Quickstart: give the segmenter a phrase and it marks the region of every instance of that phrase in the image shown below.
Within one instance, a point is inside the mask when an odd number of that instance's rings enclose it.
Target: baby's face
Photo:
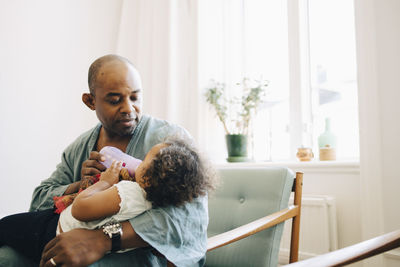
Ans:
[[[167,146],[167,144],[161,143],[152,147],[148,153],[146,154],[145,158],[138,167],[135,172],[135,181],[143,188],[147,187],[146,186],[144,178],[144,174],[154,158],[158,153],[161,149]]]

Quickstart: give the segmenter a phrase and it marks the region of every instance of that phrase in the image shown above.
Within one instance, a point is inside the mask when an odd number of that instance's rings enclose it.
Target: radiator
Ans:
[[[336,250],[338,246],[337,235],[336,206],[334,197],[322,195],[303,195],[300,224],[299,260],[306,259],[317,255]],[[292,221],[289,220],[285,222],[284,230],[279,253],[279,264],[287,264],[289,261],[289,254],[291,231],[291,225]],[[289,203],[293,204],[293,196],[290,197]]]

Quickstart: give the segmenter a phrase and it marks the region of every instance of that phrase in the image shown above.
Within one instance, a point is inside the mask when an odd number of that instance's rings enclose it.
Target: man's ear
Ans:
[[[89,93],[84,93],[82,96],[82,100],[84,104],[92,110],[95,110],[95,100],[93,95]]]

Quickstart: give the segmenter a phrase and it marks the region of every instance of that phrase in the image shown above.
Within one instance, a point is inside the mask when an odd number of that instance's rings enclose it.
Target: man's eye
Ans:
[[[137,102],[138,101],[138,97],[136,96],[131,96],[130,98],[132,102]]]
[[[109,99],[108,102],[113,105],[115,105],[119,103],[121,101],[118,99]]]

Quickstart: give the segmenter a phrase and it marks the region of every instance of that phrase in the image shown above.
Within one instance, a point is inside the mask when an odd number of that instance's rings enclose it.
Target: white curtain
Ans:
[[[199,87],[201,92],[198,121],[199,126],[199,143],[201,148],[208,152],[209,157],[215,162],[224,162],[227,156],[225,140],[225,133],[221,123],[217,118],[214,109],[205,101],[204,92],[206,87],[210,85],[210,78],[220,82],[226,83],[227,88],[231,88],[235,83],[240,82],[243,75],[244,68],[243,49],[244,44],[243,37],[243,11],[242,4],[243,0],[200,0],[198,4],[199,15],[198,19],[199,23],[198,27],[199,31],[198,47],[199,53]]]
[[[145,113],[182,125],[197,139],[198,131],[197,122],[199,98],[197,65],[197,0],[138,0],[134,1],[124,0],[122,8],[117,53],[130,59],[138,69],[142,77],[144,95],[143,108]]]
[[[137,0],[133,1],[125,0],[122,7],[117,53],[127,57],[136,65],[142,75],[144,91],[144,112],[182,125],[193,135],[203,150],[208,152],[212,159],[224,160],[226,152],[223,129],[210,108],[204,98],[204,90],[211,78],[223,81],[238,82],[237,77],[243,77],[243,59],[241,54],[243,42],[241,26],[239,16],[235,19],[230,17],[232,10],[236,10],[240,16],[242,0],[201,1],[193,0]],[[230,45],[229,52],[226,48],[227,41]],[[230,57],[233,53],[238,57]]]

